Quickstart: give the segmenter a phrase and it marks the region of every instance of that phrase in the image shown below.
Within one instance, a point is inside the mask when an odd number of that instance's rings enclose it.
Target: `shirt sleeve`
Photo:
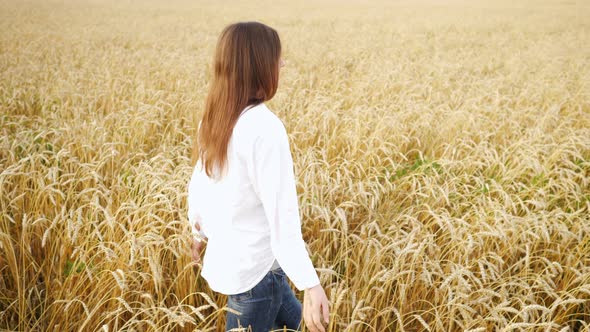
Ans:
[[[188,186],[187,209],[188,221],[191,227],[191,231],[194,237],[199,241],[207,240],[207,237],[203,229],[204,229],[201,221],[201,217],[198,210],[197,206],[196,197],[196,189],[197,191],[195,178],[198,172],[197,167],[199,162],[198,160],[193,170]],[[201,230],[197,230],[195,226],[195,222],[198,222]],[[199,123],[199,129],[200,127],[200,121]]]
[[[271,245],[273,253],[281,267],[299,291],[318,285],[320,281],[306,249],[301,230],[301,225],[292,158],[287,132],[281,121],[277,126],[271,126],[257,136],[254,141],[253,160],[252,164],[254,169],[250,172],[254,189],[262,203],[270,228]]]

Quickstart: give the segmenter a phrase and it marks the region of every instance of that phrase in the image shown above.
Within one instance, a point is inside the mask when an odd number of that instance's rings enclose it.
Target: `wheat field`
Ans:
[[[282,38],[284,63],[277,95],[266,104],[283,120],[289,134],[296,175],[304,239],[331,304],[330,331],[590,331],[590,3],[586,1],[261,1],[103,0],[22,1],[0,0],[0,329],[12,331],[224,331],[226,296],[211,291],[190,259],[190,235],[186,215],[186,187],[190,174],[190,150],[195,118],[202,114],[215,42],[224,25],[242,20],[257,20],[276,28]]]

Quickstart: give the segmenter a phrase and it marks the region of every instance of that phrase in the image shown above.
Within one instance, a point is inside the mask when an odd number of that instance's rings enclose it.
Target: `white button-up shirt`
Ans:
[[[201,273],[211,289],[227,295],[241,293],[254,287],[270,269],[279,265],[299,291],[315,286],[320,283],[302,238],[301,225],[291,152],[287,133],[284,124],[265,104],[261,104],[243,110],[233,130],[228,146],[226,173],[220,180],[208,178],[199,159],[195,166],[188,187],[188,218],[191,225],[198,220],[201,232],[192,227],[194,236],[208,238]]]

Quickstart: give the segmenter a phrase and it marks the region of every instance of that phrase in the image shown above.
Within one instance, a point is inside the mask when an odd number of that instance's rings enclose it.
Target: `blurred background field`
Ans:
[[[586,1],[163,1],[32,1],[0,0],[0,329],[18,331],[223,331],[226,297],[212,292],[190,261],[185,199],[190,172],[189,156],[195,116],[201,115],[216,38],[224,26],[239,20],[258,20],[279,30],[285,63],[276,97],[266,104],[283,120],[289,133],[298,183],[303,235],[332,306],[329,331],[589,331],[590,323],[590,3]]]

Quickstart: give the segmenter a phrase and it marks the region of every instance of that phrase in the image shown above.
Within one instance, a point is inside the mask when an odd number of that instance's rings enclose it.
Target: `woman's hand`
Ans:
[[[191,248],[192,258],[194,262],[198,265],[202,264],[201,263],[201,257],[200,259],[202,249],[204,245],[204,242],[198,240],[193,238],[193,240],[191,244]],[[195,222],[195,228],[200,231],[200,226],[198,222]]]
[[[303,318],[308,329],[312,332],[325,332],[324,324],[327,326],[329,322],[329,302],[321,285],[318,285],[311,288],[305,289],[303,309]]]
[[[201,257],[200,259],[202,249],[204,245],[204,243],[195,239],[193,239],[191,245],[192,260],[198,265],[202,264],[201,263]]]

